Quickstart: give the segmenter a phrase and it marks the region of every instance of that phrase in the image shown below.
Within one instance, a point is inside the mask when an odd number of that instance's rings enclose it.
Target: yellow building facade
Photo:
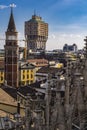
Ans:
[[[26,63],[22,65],[19,67],[19,86],[24,86],[35,82],[35,72],[36,74],[35,66],[33,65],[28,64],[30,63],[26,64]],[[0,86],[4,84],[5,82],[4,73],[4,69],[1,65],[0,70]]]
[[[0,87],[4,82],[4,59],[3,61],[1,57],[0,59]]]
[[[4,82],[4,69],[2,68],[0,68],[0,87]]]
[[[35,74],[36,70],[35,72],[35,66],[28,63],[24,63],[26,64],[21,65],[19,69],[20,77],[20,81],[19,82],[20,86],[26,86],[27,85],[35,82]]]

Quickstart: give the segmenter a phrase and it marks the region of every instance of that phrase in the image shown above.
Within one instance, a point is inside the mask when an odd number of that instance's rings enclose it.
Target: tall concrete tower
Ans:
[[[18,87],[19,77],[19,73],[18,75],[19,70],[18,65],[18,57],[19,51],[18,40],[17,36],[18,38],[18,31],[17,33],[16,28],[14,20],[12,6],[11,8],[11,12],[9,21],[6,33],[6,37],[5,46],[4,45],[5,49],[5,83],[9,86],[18,88],[16,87]]]
[[[27,49],[29,50],[36,51],[40,50],[38,51],[45,51],[46,47],[46,43],[48,36],[48,24],[43,21],[41,17],[37,16],[36,15],[35,13],[30,20],[25,22],[25,36],[27,39]]]

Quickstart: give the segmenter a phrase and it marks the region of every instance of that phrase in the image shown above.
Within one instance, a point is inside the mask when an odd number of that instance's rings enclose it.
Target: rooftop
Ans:
[[[0,102],[3,102],[3,103],[8,103],[8,104],[15,105],[17,104],[16,100],[14,99],[18,96],[15,95],[15,91],[12,90],[11,88],[8,88],[8,87],[7,88],[0,88]],[[15,96],[14,95],[15,95]]]

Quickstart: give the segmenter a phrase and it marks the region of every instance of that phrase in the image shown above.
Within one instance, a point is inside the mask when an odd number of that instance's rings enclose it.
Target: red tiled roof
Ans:
[[[47,66],[48,64],[48,60],[44,59],[31,59],[26,61],[28,61],[28,62],[33,64],[38,67],[41,66],[39,67],[43,66]]]

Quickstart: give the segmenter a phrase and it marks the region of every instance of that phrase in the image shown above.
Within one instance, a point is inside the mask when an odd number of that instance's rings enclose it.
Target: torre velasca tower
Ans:
[[[28,50],[37,51],[45,51],[46,47],[46,42],[48,38],[48,24],[43,21],[41,17],[38,16],[37,17],[35,13],[30,20],[25,22],[25,36],[27,40],[27,48]]]
[[[17,54],[19,54],[18,39],[18,32],[16,30],[15,21],[14,23],[13,11],[11,7],[11,12],[9,21],[6,33],[6,40],[4,48],[5,46],[5,84],[12,87],[16,87],[16,88],[18,87],[19,75],[18,59],[19,55]]]

